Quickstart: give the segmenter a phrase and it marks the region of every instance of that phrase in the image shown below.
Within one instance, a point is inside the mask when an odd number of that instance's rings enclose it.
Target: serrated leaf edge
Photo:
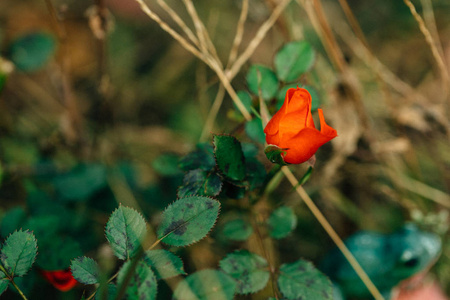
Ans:
[[[157,280],[163,280],[169,279],[178,276],[183,275],[187,275],[187,271],[186,273],[184,266],[185,267],[184,261],[179,256],[175,254],[171,251],[164,249],[150,249],[143,252],[146,254],[144,254],[145,256],[148,251],[163,250],[169,252],[180,260],[182,264],[182,271],[184,272],[170,277],[161,278],[159,279],[157,277]],[[152,265],[151,267],[150,265],[149,267],[153,269]],[[146,262],[144,257],[144,262]],[[156,273],[155,276],[156,278]],[[156,267],[155,268],[156,270]]]
[[[36,254],[34,257],[30,267],[23,275],[15,275],[13,271],[13,274],[4,274],[7,275],[13,275],[13,277],[21,277],[27,274],[35,262],[38,254],[38,249],[37,240],[32,230],[26,229],[25,228],[25,232],[21,227],[19,230],[16,230],[8,235],[8,236],[1,245],[0,250],[0,255],[7,241],[14,233],[19,232],[29,233],[32,235],[35,242]],[[0,258],[0,262],[1,264],[1,260]]]
[[[196,243],[202,240],[207,237],[209,233],[210,233],[217,223],[217,221],[219,217],[221,209],[221,202],[216,199],[212,197],[207,196],[191,195],[191,196],[180,198],[178,198],[167,206],[161,214],[164,214],[168,209],[170,207],[176,202],[179,200],[194,197],[208,198],[213,200],[217,202],[219,205],[217,216],[217,217],[214,223],[204,237],[199,239],[200,240],[195,240],[191,243],[184,245],[178,246],[164,243],[164,238],[166,237],[182,226],[186,223],[181,224],[165,235],[163,237],[159,238],[161,241],[163,243],[170,246],[177,247],[187,247]],[[194,219],[192,218],[187,221]]]
[[[223,270],[220,264],[221,263],[223,259],[225,259],[228,255],[237,253],[238,252],[242,252],[244,251],[248,253],[256,255],[262,258],[266,261],[267,265],[268,268],[269,266],[269,264],[266,258],[262,256],[252,252],[246,249],[237,249],[232,252],[228,253],[227,254],[225,257],[220,260],[219,265],[220,268],[222,272],[226,274],[231,278],[236,281],[236,282],[238,286],[238,280],[233,278],[233,277]],[[242,293],[238,293],[236,290],[236,294],[241,295],[248,295],[255,294],[259,292],[265,288],[270,279],[270,272],[268,269],[267,271],[269,274],[269,278],[264,287],[260,289],[253,292]],[[261,270],[263,269],[259,269],[257,270]],[[237,285],[236,288],[237,290]]]
[[[79,280],[77,277],[76,279],[73,273],[72,266],[72,265],[74,261],[80,261],[84,258],[88,259],[89,260],[94,261],[97,266],[98,267],[99,267],[97,261],[92,258],[85,256],[80,256],[71,260],[70,269],[72,275],[77,281],[86,285],[96,284],[100,282],[99,281],[98,279],[96,283],[89,283],[89,284]],[[88,273],[90,273],[89,271]]]
[[[122,203],[119,203],[119,207],[116,208],[109,216],[108,220],[105,225],[104,228],[104,233],[105,237],[108,242],[109,246],[112,248],[111,243],[106,234],[106,231],[108,223],[112,215],[121,208],[123,207],[132,209],[133,210],[139,214],[139,215],[143,220],[145,224],[147,231],[147,225],[148,225],[146,220],[140,212],[135,209],[131,207],[122,205]],[[119,258],[116,254],[113,249],[112,249],[111,249],[116,257],[117,257],[121,260],[127,260],[131,258],[132,257],[126,257],[125,259]],[[141,246],[142,248],[142,243]]]
[[[195,169],[187,171],[184,172],[183,180],[183,184],[177,187],[177,191],[176,196],[177,194],[177,200],[183,198],[187,198],[185,197],[179,197],[179,190],[186,185],[184,185],[184,175],[185,177],[187,173],[197,170],[201,170],[209,174],[207,175],[209,176],[213,173],[217,174],[220,177],[218,178],[222,178],[221,174],[217,173],[219,172],[214,172],[216,168],[215,168],[212,170],[207,171],[199,168],[198,168],[196,169]],[[205,196],[200,196],[203,197],[215,197],[219,195],[222,191],[223,185],[223,181],[221,180],[220,188],[218,193],[217,194]],[[199,196],[196,194],[192,195],[188,195],[187,197],[195,196]]]

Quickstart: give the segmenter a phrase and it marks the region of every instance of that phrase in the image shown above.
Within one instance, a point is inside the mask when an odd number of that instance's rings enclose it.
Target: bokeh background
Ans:
[[[0,96],[0,212],[2,239],[14,230],[41,221],[29,220],[40,215],[45,219],[62,211],[67,214],[62,236],[69,236],[80,244],[78,253],[109,257],[102,247],[105,242],[102,231],[109,215],[119,202],[139,208],[152,224],[159,221],[154,216],[175,199],[183,175],[172,159],[186,154],[200,141],[211,141],[211,135],[201,135],[205,122],[218,89],[216,74],[171,37],[141,11],[133,0],[106,0],[81,1],[63,0],[21,1],[1,0],[0,5],[0,69],[5,80]],[[273,67],[274,54],[286,43],[295,40],[307,40],[317,52],[315,66],[296,83],[314,87],[329,124],[338,130],[339,137],[319,150],[314,174],[305,187],[338,233],[344,238],[362,228],[391,233],[410,220],[440,235],[444,240],[442,255],[431,271],[432,276],[450,293],[450,246],[448,235],[450,196],[450,124],[449,120],[450,4],[447,0],[412,1],[428,29],[429,37],[437,52],[433,53],[409,7],[402,1],[347,1],[354,20],[349,18],[340,1],[322,1],[323,16],[315,14],[310,1],[292,1],[232,82],[235,90],[247,90],[246,73],[252,63]],[[281,256],[294,258],[302,256],[317,262],[334,245],[286,181],[282,181],[274,198],[290,203],[298,203],[296,210],[299,220],[295,234],[277,244]],[[197,0],[195,5],[223,62],[227,59],[235,34],[242,3],[238,1]],[[245,134],[242,117],[237,111],[227,94],[211,132],[232,133],[242,141],[255,142]],[[251,0],[240,50],[244,49],[279,2],[275,0]],[[211,238],[185,251],[189,270],[213,266],[222,255]],[[192,29],[194,25],[180,0],[166,0],[169,4]],[[155,1],[148,1],[148,6],[173,28],[178,27]],[[82,202],[60,195],[65,186],[82,191]],[[36,274],[39,289],[32,292],[58,295]],[[27,57],[20,48],[31,42],[42,56]],[[336,43],[327,41],[328,37],[319,27],[324,22],[328,23]],[[61,181],[61,173],[75,169],[79,177]],[[93,187],[98,176],[105,178],[98,189]],[[300,174],[306,170],[306,165],[294,168]],[[272,114],[276,106],[269,102]],[[64,297],[76,297],[75,292]],[[10,61],[16,64],[12,71]]]

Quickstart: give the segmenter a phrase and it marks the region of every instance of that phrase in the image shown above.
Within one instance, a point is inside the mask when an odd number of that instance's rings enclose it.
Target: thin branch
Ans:
[[[421,196],[441,205],[445,207],[450,208],[450,195],[447,194],[420,181],[410,178],[399,173],[389,168],[385,168],[386,172],[388,172],[391,176],[392,180],[394,180],[397,184],[403,188]]]
[[[210,65],[208,59],[206,58],[206,54],[200,52],[191,44],[184,38],[170,27],[168,24],[161,20],[159,16],[153,12],[143,0],[136,0],[139,5],[144,13],[146,14],[159,25],[162,29],[168,33],[187,50],[204,62],[208,65]]]
[[[445,57],[443,48],[439,36],[438,29],[437,29],[435,17],[431,0],[421,0],[421,4],[423,8],[423,13],[425,21],[432,35],[435,40],[437,46],[441,57]]]
[[[346,16],[353,31],[359,40],[368,48],[369,48],[369,46],[366,40],[363,32],[357,20],[348,4],[347,0],[339,0],[339,2]]]
[[[434,59],[435,59],[441,74],[442,88],[445,94],[446,98],[448,96],[450,79],[449,74],[444,62],[443,58],[440,54],[436,46],[436,44],[433,38],[425,24],[422,18],[417,12],[414,5],[412,4],[410,0],[404,0],[404,2],[408,7],[410,9],[411,13],[418,24],[420,30],[424,36],[426,41],[430,48],[432,52]]]
[[[251,115],[245,107],[242,102],[237,95],[228,78],[225,74],[223,70],[219,65],[212,63],[211,66],[212,68],[216,73],[225,88],[235,104],[243,115],[246,120],[249,121],[252,119]]]
[[[199,45],[199,41],[192,31],[173,9],[168,5],[166,3],[164,0],[157,0],[157,2],[167,13],[172,19],[183,31],[192,42],[198,47],[200,47]]]
[[[200,19],[194,6],[191,0],[183,0],[187,10],[191,17],[197,32],[197,35],[199,39],[201,48],[204,53],[208,53],[208,49],[212,55],[220,66],[222,67],[222,64],[218,56],[215,48],[203,23]]]
[[[360,278],[364,283],[372,295],[376,300],[380,300],[385,299],[383,297],[365,272],[339,236],[335,231],[303,188],[288,167],[284,166],[283,165],[282,170],[286,177],[289,181],[295,188],[298,194],[302,199],[319,222],[328,234],[332,239],[353,268]]]
[[[226,77],[230,80],[235,77],[238,72],[239,72],[241,68],[248,60],[253,54],[261,42],[265,37],[267,33],[272,27],[278,18],[285,8],[292,0],[283,0],[273,11],[269,18],[262,24],[255,36],[250,42],[246,49],[244,51],[236,60],[233,64],[231,68],[230,68],[225,71]]]
[[[216,97],[210,109],[201,134],[200,141],[204,141],[208,135],[212,130],[213,125],[223,101],[225,94],[225,90],[224,86],[220,83],[219,88]]]
[[[240,44],[241,44],[244,31],[244,25],[248,14],[249,0],[243,0],[241,13],[238,22],[237,27],[236,34],[233,41],[232,48],[231,48],[227,64],[227,69],[234,63],[237,57]]]

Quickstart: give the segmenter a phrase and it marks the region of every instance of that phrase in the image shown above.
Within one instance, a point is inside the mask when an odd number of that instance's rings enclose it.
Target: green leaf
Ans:
[[[10,276],[22,276],[26,274],[31,267],[35,260],[37,253],[37,242],[35,236],[31,232],[19,230],[11,234],[6,240],[2,249],[0,253],[0,259],[1,263],[4,267]]]
[[[66,269],[70,266],[71,260],[82,255],[80,244],[70,236],[52,235],[42,242],[40,240],[39,255],[37,261],[37,265],[41,268],[48,271],[61,270]]]
[[[216,173],[212,172],[205,171],[200,169],[196,169],[186,173],[183,180],[183,185],[179,189],[177,193],[177,197],[181,198],[194,195],[205,196],[215,196],[219,194],[221,190],[222,186],[222,182],[220,178]]]
[[[127,285],[125,293],[126,299],[134,300],[135,299],[147,299],[149,300],[156,299],[157,287],[157,283],[156,278],[150,267],[142,260],[137,263],[137,264],[132,276]],[[132,261],[126,261],[119,271],[117,283],[119,287],[124,284],[125,278],[132,264]]]
[[[278,89],[279,83],[276,74],[270,69],[265,66],[261,65],[252,65],[249,70],[246,78],[249,89],[255,95],[259,96],[259,89],[261,89],[262,98],[265,100],[269,100],[273,98],[276,94]]]
[[[266,260],[260,256],[249,252],[246,250],[241,250],[230,254],[220,261],[219,265],[222,270],[236,280],[237,284],[236,292],[239,294],[245,294],[254,293],[264,288],[269,280],[270,274],[268,270],[268,264]]]
[[[115,255],[120,259],[124,260],[129,259],[134,256],[141,246],[141,243],[146,234],[146,224],[144,219],[138,212],[131,208],[120,206],[111,215],[107,223],[105,231],[106,236],[112,248]]]
[[[43,32],[39,32],[35,33],[31,33],[18,38],[11,44],[9,51],[9,57],[18,69],[30,72],[38,70],[45,66],[50,59],[54,54],[56,50],[56,43],[53,36]]]
[[[266,171],[264,165],[263,165],[255,158],[249,158],[251,159],[246,159],[246,172],[247,180],[249,184],[249,190],[251,191],[258,188],[262,187],[266,179]]]
[[[162,215],[162,221],[158,229],[158,238],[162,239],[165,244],[176,246],[185,246],[193,243],[205,237],[214,225],[217,219],[220,207],[220,203],[212,198],[196,196],[183,198],[176,201],[172,204],[168,206]]]
[[[156,172],[162,175],[167,176],[174,176],[182,174],[181,170],[178,165],[179,159],[177,155],[169,153],[166,153],[159,156],[152,162],[152,166]]]
[[[253,158],[257,156],[259,152],[259,150],[257,146],[255,144],[251,143],[247,143],[243,142],[245,143],[241,143],[242,150],[246,159],[249,158]]]
[[[257,118],[252,119],[252,120],[245,123],[245,131],[246,133],[252,140],[261,144],[265,144],[265,135],[261,119]]]
[[[95,192],[106,186],[107,182],[106,175],[106,169],[104,165],[91,163],[92,164],[83,164],[79,165],[69,172],[56,177],[53,182],[57,191],[62,198],[68,201],[86,200]]]
[[[57,231],[61,229],[60,219],[60,215],[49,215],[40,215],[29,218],[24,224],[24,228],[27,228],[34,233],[34,234],[39,241],[41,246],[43,242],[45,242],[51,238],[53,238]],[[65,215],[62,213],[61,211],[61,215]],[[65,220],[67,223],[68,219]]]
[[[296,226],[297,224],[297,218],[293,210],[289,207],[285,206],[281,206],[273,212],[268,219],[267,222],[269,229],[269,235],[276,239],[280,239],[285,237],[289,235]]]
[[[0,279],[0,295],[7,290],[9,282],[9,280],[5,279]]]
[[[1,162],[0,163],[0,186],[1,188],[1,184],[3,180],[4,173],[3,168]],[[1,76],[0,79],[0,92],[1,92],[3,85],[3,83],[1,81]]]
[[[99,287],[95,296],[95,300],[114,300],[116,297],[117,292],[117,288],[115,284],[109,283],[106,287],[102,286]],[[106,292],[106,297],[105,295]]]
[[[229,300],[233,299],[236,287],[235,281],[227,275],[220,271],[206,269],[208,270],[202,270],[190,275],[184,280],[179,283],[175,290],[173,297],[174,299],[183,300]]]
[[[227,135],[214,135],[213,140],[215,157],[217,166],[220,172],[227,178],[233,181],[242,181],[245,177],[245,160],[241,145],[239,141],[235,137]]]
[[[288,264],[283,264],[280,268],[280,274],[278,278],[278,285],[280,291],[286,299],[298,299],[331,300],[333,291],[331,281],[314,267],[309,261],[299,260],[296,262]]]
[[[252,104],[252,98],[250,94],[248,92],[244,91],[239,91],[238,90],[237,95],[241,101],[248,112],[252,111],[251,110]]]
[[[85,284],[94,284],[99,283],[100,279],[99,278],[99,267],[96,261],[89,257],[83,256],[73,260],[70,267],[73,277],[78,281]]]
[[[191,170],[200,169],[208,171],[214,168],[216,163],[215,162],[213,148],[210,144],[206,143],[202,143],[197,145],[195,150],[187,155],[179,161],[179,166],[182,170],[187,171]]]
[[[16,207],[7,211],[1,220],[0,233],[3,237],[7,236],[16,230],[22,227],[23,224],[26,219],[26,215],[25,210],[21,207]]]
[[[251,225],[243,219],[239,218],[239,219],[232,220],[228,222],[224,225],[222,230],[223,234],[227,239],[237,241],[244,241],[248,239],[253,232],[253,229]]]
[[[286,153],[286,149],[279,148],[278,146],[274,145],[269,145],[265,147],[264,154],[265,152],[267,158],[273,163],[275,163],[281,165],[287,165],[287,164],[284,160],[283,155],[287,154]]]
[[[275,57],[274,63],[277,75],[280,80],[287,82],[292,81],[296,79],[302,74],[307,71],[311,68],[314,62],[315,58],[315,53],[313,49],[310,44],[305,41],[298,41],[294,42],[291,42],[283,46],[278,52]]]
[[[187,273],[184,270],[183,263],[181,259],[177,256],[171,252],[166,250],[159,249],[157,250],[150,250],[146,251],[145,255],[144,260],[154,271],[157,279],[165,279],[173,277],[179,275],[183,275]]]

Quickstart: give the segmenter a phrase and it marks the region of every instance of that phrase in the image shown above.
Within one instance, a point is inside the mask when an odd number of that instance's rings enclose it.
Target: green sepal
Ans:
[[[284,155],[286,155],[286,150],[289,150],[287,149],[281,148],[275,145],[269,145],[265,147],[264,152],[267,158],[273,163],[275,163],[281,165],[287,165],[289,164],[284,161]]]

